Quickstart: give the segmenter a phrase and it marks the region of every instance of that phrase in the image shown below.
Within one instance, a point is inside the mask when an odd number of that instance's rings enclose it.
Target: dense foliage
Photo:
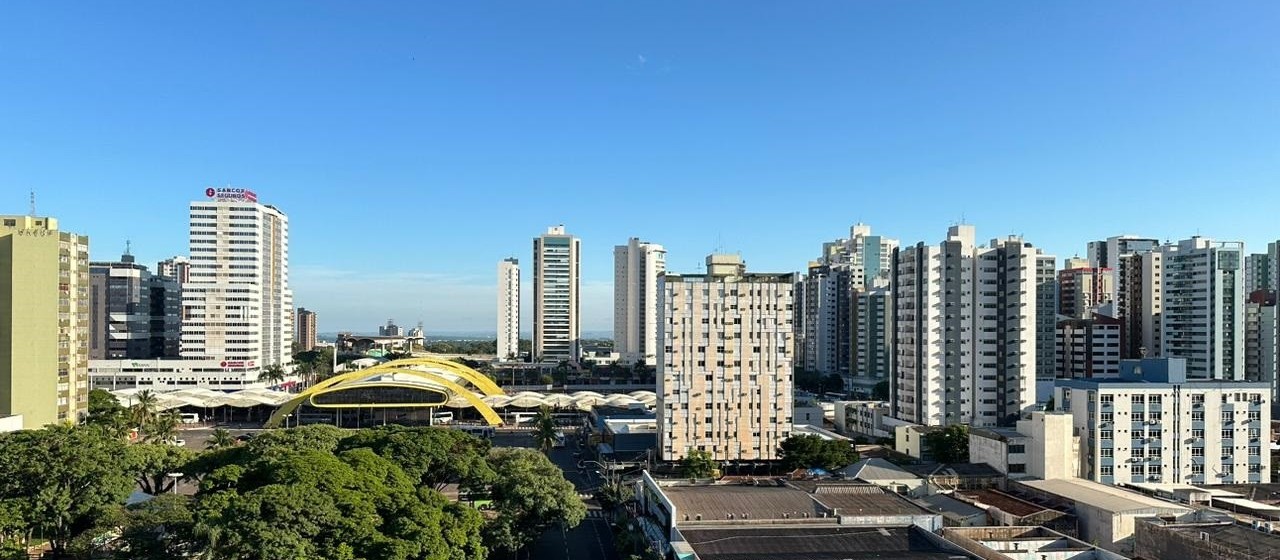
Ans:
[[[47,539],[56,553],[68,558],[151,559],[193,557],[242,560],[323,559],[461,560],[486,558],[490,551],[517,551],[554,526],[576,527],[585,515],[585,506],[557,467],[535,450],[491,449],[488,442],[455,430],[391,426],[351,431],[320,425],[264,432],[243,444],[224,433],[201,453],[164,443],[130,443],[113,428],[154,415],[103,403],[96,405],[93,423],[82,427],[56,427],[0,435],[0,559],[41,538]],[[439,490],[454,483],[470,494],[489,494],[493,513],[487,516],[470,506],[448,500]],[[158,496],[126,508],[125,498],[136,488]],[[194,484],[175,489],[176,475]]]
[[[779,449],[779,455],[786,469],[796,469],[819,468],[831,471],[845,467],[857,461],[859,457],[857,452],[847,441],[831,440],[826,440],[816,435],[807,434],[790,437],[783,441]]]
[[[716,463],[712,458],[709,452],[698,450],[691,450],[680,462],[680,470],[683,476],[690,478],[706,478],[714,476],[717,467]]]
[[[933,459],[941,463],[969,463],[969,447],[968,426],[961,424],[955,424],[924,434],[923,439],[932,453]]]

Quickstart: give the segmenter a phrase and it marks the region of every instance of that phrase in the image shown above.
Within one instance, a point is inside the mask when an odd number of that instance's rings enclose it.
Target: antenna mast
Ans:
[[[34,190],[30,190],[30,206],[29,210],[32,217],[36,216],[36,202]]]

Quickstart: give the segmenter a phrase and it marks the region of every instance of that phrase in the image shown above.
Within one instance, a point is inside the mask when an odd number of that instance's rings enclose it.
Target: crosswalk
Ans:
[[[586,518],[591,519],[603,519],[607,517],[607,513],[603,510],[597,509],[588,509]]]

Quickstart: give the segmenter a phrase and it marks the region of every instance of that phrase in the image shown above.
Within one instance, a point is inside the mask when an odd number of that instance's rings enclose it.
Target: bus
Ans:
[[[454,418],[453,412],[435,412],[432,416],[432,424],[448,424],[452,422]]]

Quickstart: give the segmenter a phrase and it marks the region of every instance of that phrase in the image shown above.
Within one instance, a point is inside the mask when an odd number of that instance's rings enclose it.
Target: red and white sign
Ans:
[[[205,190],[206,197],[218,200],[235,200],[251,202],[257,202],[257,196],[255,192],[248,189],[228,187],[220,188],[216,188],[210,187]]]
[[[220,366],[224,368],[235,368],[254,367],[255,361],[221,361]]]

